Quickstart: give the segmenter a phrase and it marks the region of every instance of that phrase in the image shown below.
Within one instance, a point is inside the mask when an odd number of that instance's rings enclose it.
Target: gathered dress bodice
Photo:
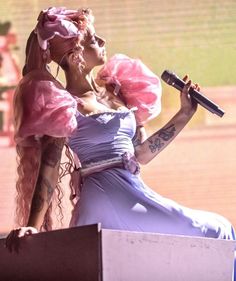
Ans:
[[[136,130],[136,124],[134,115],[132,110],[128,110],[102,112],[90,115],[84,115],[79,112],[77,114],[77,121],[78,125],[72,136],[69,138],[68,143],[71,148],[78,156],[82,165],[94,162],[101,161],[119,156],[127,152],[134,153],[134,150],[132,140]]]

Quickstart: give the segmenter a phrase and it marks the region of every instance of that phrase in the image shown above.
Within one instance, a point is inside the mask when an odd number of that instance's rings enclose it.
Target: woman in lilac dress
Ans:
[[[91,11],[87,10],[72,11],[61,8],[51,8],[40,13],[37,26],[29,38],[26,50],[26,63],[23,73],[23,78],[19,84],[15,97],[15,137],[19,159],[17,190],[17,217],[20,227],[9,234],[7,242],[10,248],[15,238],[35,233],[44,229],[51,230],[50,211],[54,194],[60,194],[58,180],[62,148],[66,144],[70,147],[79,163],[77,186],[73,188],[76,192],[72,199],[76,201],[73,211],[70,226],[77,226],[101,223],[103,228],[185,235],[230,239],[234,239],[234,232],[230,223],[224,218],[216,214],[189,209],[157,194],[144,184],[139,175],[139,164],[147,164],[171,142],[189,121],[196,111],[197,105],[188,94],[190,86],[199,90],[199,86],[194,84],[185,76],[186,85],[180,95],[181,106],[178,112],[163,128],[146,138],[143,124],[160,113],[160,96],[161,88],[159,79],[138,60],[132,60],[122,55],[115,56],[101,69],[95,82],[92,72],[95,66],[104,64],[106,60],[105,41],[95,33]],[[47,65],[52,59],[65,71],[66,88],[50,73]]]

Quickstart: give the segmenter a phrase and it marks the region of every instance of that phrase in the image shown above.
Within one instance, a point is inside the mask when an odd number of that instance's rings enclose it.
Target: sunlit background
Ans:
[[[225,115],[221,118],[199,107],[198,112],[178,138],[150,164],[143,168],[142,176],[146,183],[157,192],[191,208],[203,209],[216,212],[225,216],[236,226],[236,90],[236,0],[230,0],[135,0],[123,0],[117,1],[107,0],[81,1],[9,0],[0,2],[0,20],[2,24],[7,21],[11,22],[10,32],[15,33],[17,37],[16,43],[11,45],[10,51],[20,69],[24,63],[24,50],[26,41],[30,31],[34,28],[38,14],[41,10],[51,6],[65,6],[73,9],[81,7],[90,8],[94,11],[96,32],[106,39],[108,56],[118,53],[123,53],[135,58],[139,58],[159,76],[166,69],[172,70],[182,77],[187,72],[194,82],[202,84],[202,92],[219,105],[226,111]],[[14,147],[9,147],[9,140],[3,133],[0,140],[0,233],[6,233],[13,227],[14,199],[14,193],[16,174],[16,164]],[[178,91],[163,84],[163,109],[161,115],[146,125],[149,135],[163,125],[177,112],[179,105]],[[67,215],[65,226],[67,225],[70,208],[66,199],[64,205]],[[3,115],[0,103],[0,130],[3,130]],[[2,80],[0,86],[4,86]],[[1,76],[6,75],[1,72]]]

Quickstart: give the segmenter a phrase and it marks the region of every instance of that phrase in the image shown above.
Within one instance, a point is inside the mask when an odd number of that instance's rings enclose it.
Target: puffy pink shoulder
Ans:
[[[25,145],[30,144],[32,137],[47,135],[55,137],[68,137],[77,126],[76,115],[77,104],[74,98],[54,79],[46,77],[35,78],[35,77],[24,77],[16,90],[14,104],[15,102],[15,137],[16,143],[25,143]]]
[[[112,85],[114,89],[114,93],[120,95],[126,104],[127,108],[137,107],[138,109],[135,113],[136,119],[138,124],[142,124],[154,118],[160,113],[161,109],[161,99],[162,89],[160,80],[147,66],[143,64],[141,60],[137,59],[132,59],[126,56],[121,54],[117,54],[112,57],[100,70],[97,75],[97,79],[98,83],[108,85]]]

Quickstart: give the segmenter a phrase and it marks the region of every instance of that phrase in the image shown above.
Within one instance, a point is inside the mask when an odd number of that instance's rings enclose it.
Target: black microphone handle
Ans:
[[[192,88],[190,88],[189,93],[191,97],[195,100],[202,106],[206,109],[215,114],[221,117],[224,115],[224,111],[223,110],[219,108],[219,106],[210,100],[205,96],[201,93]],[[167,83],[180,91],[182,91],[184,86],[185,86],[185,82],[176,76],[175,74],[171,73],[172,77],[171,78],[171,83],[165,80],[164,78],[163,80]],[[168,76],[170,72],[164,71],[162,75],[162,79],[164,74],[164,76],[166,76],[168,72]]]
[[[225,112],[216,104],[200,93],[192,88],[191,88],[189,92],[190,96],[195,100],[202,106],[209,111],[221,117],[223,116]]]

